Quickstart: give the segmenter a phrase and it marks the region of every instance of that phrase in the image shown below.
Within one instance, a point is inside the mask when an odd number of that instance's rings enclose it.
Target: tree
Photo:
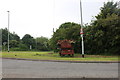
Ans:
[[[14,32],[10,34],[10,40],[13,40],[20,41],[20,37],[16,34],[14,33],[16,32]]]
[[[75,48],[75,52],[80,52],[80,43],[81,45],[80,41],[81,37],[80,39],[80,33],[79,35],[80,31],[79,33],[80,29],[80,25],[76,23],[66,22],[68,23],[64,23],[60,25],[59,29],[56,30],[56,32],[54,32],[53,36],[50,40],[50,44],[51,48],[55,50],[56,52],[57,48],[57,44],[56,46],[58,40],[65,40],[63,39],[73,40],[77,43],[73,44],[75,45],[74,50]]]
[[[22,43],[26,45],[27,45],[28,49],[31,45],[34,50],[35,46],[35,40],[31,35],[27,34],[25,34],[22,39]]]
[[[6,27],[5,29],[1,29],[2,31],[2,43],[5,42],[7,42],[8,38],[8,29]],[[13,40],[20,41],[20,37],[16,34],[14,33],[10,33],[9,31],[10,40]]]
[[[119,32],[120,34],[120,22],[119,9],[117,8],[117,4],[112,2],[108,2],[101,8],[101,12],[96,16],[97,21],[96,19],[89,27],[85,28],[86,35],[85,37],[86,41],[85,39],[85,44],[88,44],[88,46],[84,46],[87,48],[85,49],[86,51],[87,52],[91,54],[103,54],[107,53],[112,54],[117,54],[119,53],[119,49],[120,49],[118,46],[119,42],[120,44],[119,38],[120,40]]]
[[[17,34],[9,32],[9,36],[10,44],[10,48],[13,47],[11,48],[17,47],[20,41],[20,38]],[[4,29],[0,29],[2,33],[2,45],[4,45],[4,48],[7,47],[8,37],[8,29],[6,28]],[[6,46],[5,44],[6,42]]]
[[[106,16],[111,16],[113,14],[120,15],[120,11],[119,13],[120,9],[118,9],[117,5],[119,4],[112,2],[108,2],[103,4],[105,5],[103,7],[102,6],[100,10],[102,11],[95,17],[98,19],[102,19],[100,18],[104,19],[108,17]]]
[[[6,43],[8,39],[8,31],[6,27],[5,29],[1,29],[2,31],[2,45],[5,41]]]
[[[16,40],[10,40],[10,47],[13,48],[18,47],[19,42]]]
[[[36,43],[36,49],[39,50],[45,51],[49,50],[48,38],[41,36],[42,37],[38,37],[35,39]]]

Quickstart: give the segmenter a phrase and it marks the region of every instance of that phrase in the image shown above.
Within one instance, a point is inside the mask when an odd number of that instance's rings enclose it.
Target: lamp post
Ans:
[[[9,12],[11,11],[7,11],[8,13],[8,53],[9,51],[9,14],[10,16]]]
[[[82,12],[82,5],[81,0],[80,1],[80,12],[81,16],[80,14],[81,18],[81,27],[80,32],[82,40],[82,56],[84,59],[84,45],[83,32],[83,25]]]

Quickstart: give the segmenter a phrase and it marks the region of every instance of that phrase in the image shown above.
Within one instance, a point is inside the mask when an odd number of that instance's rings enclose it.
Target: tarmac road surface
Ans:
[[[75,63],[59,62],[55,62],[39,61],[34,61],[20,60],[4,59],[2,59],[3,64],[2,66],[2,70],[3,78],[84,78],[82,77],[89,78],[118,78],[118,63]]]

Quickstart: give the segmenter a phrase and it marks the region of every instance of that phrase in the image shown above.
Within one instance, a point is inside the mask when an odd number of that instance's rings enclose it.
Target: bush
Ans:
[[[21,51],[21,49],[19,48],[10,48],[11,51]]]
[[[19,44],[18,47],[19,45],[19,50],[22,51],[27,51],[28,49],[28,47],[24,44]]]

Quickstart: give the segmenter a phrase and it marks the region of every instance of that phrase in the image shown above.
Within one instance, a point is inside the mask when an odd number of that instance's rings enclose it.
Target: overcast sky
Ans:
[[[0,28],[4,28],[8,26],[7,24],[8,24],[7,20],[8,15],[7,11],[10,11],[10,32],[14,32],[13,31],[17,34],[22,38],[25,34],[29,34],[35,38],[38,37],[42,36],[46,37],[51,38],[51,37],[53,33],[53,28],[59,28],[60,24],[67,22],[71,22],[80,23],[80,15],[79,0],[0,0]],[[92,19],[96,19],[93,17],[96,16],[100,11],[100,7],[102,7],[104,2],[107,2],[108,0],[82,0],[83,16],[83,24],[90,23]],[[119,0],[115,0],[113,1],[117,1]],[[112,0],[109,0],[110,1]]]

